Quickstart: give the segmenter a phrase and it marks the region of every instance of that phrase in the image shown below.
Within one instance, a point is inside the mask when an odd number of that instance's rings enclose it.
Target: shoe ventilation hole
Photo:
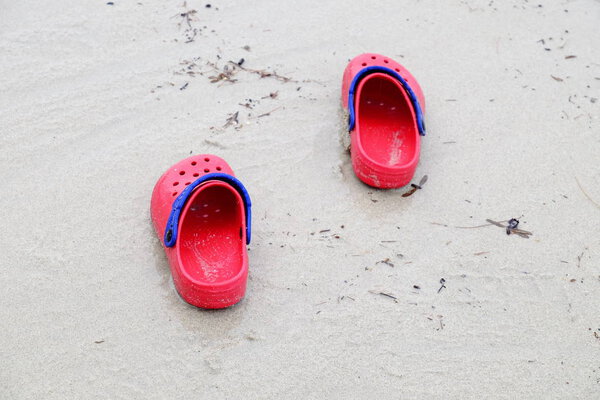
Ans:
[[[173,186],[177,186],[179,183],[180,182],[175,182],[174,181]]]
[[[397,72],[399,72],[401,71],[397,68],[395,68],[396,73]]]
[[[194,177],[198,177],[199,175],[199,173],[194,173],[193,175]]]
[[[366,66],[368,64],[366,63],[362,63],[362,66]]]
[[[181,171],[180,170],[179,175],[184,175],[185,173],[185,171]]]
[[[210,172],[211,171],[207,168],[205,168],[204,171],[206,173]]]
[[[384,58],[384,63],[387,63],[385,64],[389,63],[389,61],[385,59]]]
[[[185,184],[186,186],[191,184],[191,182],[186,182]]]
[[[219,166],[217,166],[216,169],[217,171],[221,171],[223,169]]]
[[[173,192],[172,196],[176,196],[178,192]]]
[[[371,56],[371,59],[375,60],[376,58],[376,56]]]
[[[209,162],[211,160],[209,158],[205,158],[204,160],[205,162]]]
[[[193,166],[194,166],[198,163],[196,161],[192,161],[191,164]]]

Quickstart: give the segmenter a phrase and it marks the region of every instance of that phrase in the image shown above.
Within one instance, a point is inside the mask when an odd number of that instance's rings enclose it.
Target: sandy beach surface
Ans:
[[[2,225],[0,236],[0,398],[5,399],[352,399],[386,398],[426,399],[599,399],[600,387],[600,1],[523,0],[247,1],[82,1],[41,2],[0,0],[0,166]],[[166,258],[149,219],[152,185],[171,164],[197,153],[214,153],[226,159],[252,194],[254,214],[253,241],[249,247],[250,273],[246,298],[236,306],[222,311],[203,311],[187,305],[176,294]],[[382,191],[358,182],[341,139],[346,130],[339,100],[342,72],[349,59],[365,51],[392,56],[414,73],[425,92],[427,128],[415,181],[427,174],[428,182],[410,197],[401,197],[407,189]],[[520,228],[534,233],[528,240],[485,222],[520,218]],[[230,66],[243,60],[244,71]]]

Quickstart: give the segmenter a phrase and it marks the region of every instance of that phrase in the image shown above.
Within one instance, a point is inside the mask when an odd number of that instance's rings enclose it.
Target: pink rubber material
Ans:
[[[234,175],[229,165],[221,158],[206,153],[187,158],[176,164],[163,174],[154,187],[151,203],[151,215],[154,227],[166,253],[177,292],[185,301],[197,307],[212,309],[229,307],[240,301],[245,294],[248,272],[248,260],[246,244],[246,225],[243,199],[235,188],[223,181],[208,181],[198,186],[191,194],[181,213],[177,239],[174,247],[165,247],[163,241],[167,220],[171,211],[173,202],[185,187],[198,178],[209,173],[222,173]]]
[[[420,148],[420,138],[415,113],[406,91],[396,79],[384,73],[373,73],[361,79],[355,91],[355,125],[351,133],[351,157],[354,171],[358,178],[368,185],[380,188],[397,188],[407,185],[413,177],[419,160]],[[382,66],[396,71],[404,78],[416,95],[422,110],[425,114],[425,101],[421,88],[411,73],[401,65],[390,58],[377,54],[366,53],[358,56],[351,60],[344,71],[341,96],[344,109],[348,109],[349,86],[357,73],[364,68],[372,66]]]

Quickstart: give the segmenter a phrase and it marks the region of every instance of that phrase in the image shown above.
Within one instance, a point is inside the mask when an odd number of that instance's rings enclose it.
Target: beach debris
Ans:
[[[187,81],[184,85],[179,88],[179,90],[185,90],[189,84]]]
[[[282,107],[276,107],[276,108],[271,110],[271,111],[258,115],[257,118],[261,118],[266,116],[270,116],[271,114],[272,113],[277,110],[281,108]]]
[[[265,96],[261,97],[261,99],[268,99],[266,98],[276,99],[278,96],[279,92],[277,91],[273,92],[272,92]]]
[[[444,315],[438,315],[436,316],[440,326],[440,327],[435,329],[438,331],[443,330],[443,329],[445,325],[442,321],[444,317],[442,316]],[[434,321],[435,319],[433,315],[431,316],[424,316],[430,321]]]
[[[228,63],[220,68],[216,62],[207,62],[207,65],[213,69],[216,74],[208,77],[211,83],[214,83],[222,81],[226,81],[232,83],[237,81],[237,79],[232,78],[239,73],[240,70],[248,73],[259,75],[260,78],[273,78],[285,83],[290,82],[295,82],[292,78],[280,75],[274,71],[270,71],[265,69],[255,69],[247,68],[242,66],[246,60],[242,58],[236,62],[232,61],[228,61]],[[278,93],[273,91],[274,95],[270,98],[276,98]]]
[[[249,45],[246,45],[241,48],[249,52],[251,49]]]
[[[422,288],[418,285],[413,285],[413,288],[419,290]]]
[[[370,290],[369,292],[373,294],[379,295],[392,299],[397,303],[398,301],[397,297],[390,293],[387,293],[382,291]]]
[[[239,125],[238,117],[239,115],[239,111],[234,112],[236,113],[231,113],[229,114],[225,124],[224,123],[223,128],[226,128],[233,125]]]
[[[381,260],[376,262],[376,264],[383,264],[387,265],[391,267],[394,267],[394,265],[390,260],[390,258],[385,258],[387,259]]]
[[[240,105],[248,109],[252,109],[258,104],[251,99],[247,99],[245,103],[238,103],[238,105]]]
[[[228,62],[235,65],[243,71],[248,72],[259,75],[261,79],[262,78],[266,78],[270,77],[276,79],[285,83],[290,82],[296,82],[292,78],[280,75],[274,71],[269,71],[264,69],[257,70],[244,67],[234,62],[230,61]]]
[[[530,238],[528,237],[532,235],[532,232],[527,231],[514,227],[513,229],[509,224],[505,225],[501,222],[508,222],[510,225],[510,221],[514,220],[517,221],[517,226],[519,221],[513,218],[512,220],[498,222],[490,219],[486,219],[487,222],[491,224],[502,228],[506,230],[508,234],[512,233],[524,238]]]
[[[184,33],[186,39],[185,43],[193,42],[200,30],[192,25],[192,21],[196,21],[195,16],[197,14],[197,10],[187,8],[187,2],[184,2],[182,7],[186,10],[176,15],[181,19],[178,23],[178,27],[180,28],[185,25],[186,27]]]
[[[572,59],[578,57],[575,55],[568,55],[563,58],[567,59]]]
[[[184,2],[182,6],[182,7],[186,9],[185,12],[180,13],[179,15],[181,19],[179,23],[178,22],[178,26],[180,26],[184,23],[190,28],[192,27],[191,22],[195,20],[194,17],[197,12],[197,10],[193,9],[187,9],[187,2]]]
[[[519,224],[519,220],[515,218],[511,218],[508,222],[508,224],[506,228],[506,234],[509,235],[510,235],[512,229],[516,229],[517,228]]]
[[[103,339],[98,340],[94,341],[95,344],[100,344],[105,342],[105,340]]]
[[[580,268],[581,266],[581,261],[584,255],[586,250],[588,250],[588,247],[585,247],[583,251],[577,257],[577,267]]]
[[[189,76],[202,75],[205,73],[201,70],[202,66],[198,63],[201,61],[201,57],[195,57],[189,60],[184,60],[179,63],[182,67],[177,71],[173,72],[173,74],[178,75],[185,75]]]
[[[441,285],[437,292],[438,293],[440,293],[442,289],[446,288],[445,284],[446,280],[443,278],[441,278],[439,282]]]
[[[427,182],[428,178],[427,174],[426,176],[425,174],[421,179],[418,185],[417,184],[411,183],[411,187],[412,187],[409,191],[402,194],[402,197],[408,197],[412,195],[417,190],[423,189],[422,188],[422,186]]]
[[[549,75],[556,81],[561,82],[565,79],[563,79],[559,77],[553,76],[555,75]]]
[[[233,78],[238,72],[236,68],[230,68],[229,65],[225,65],[222,69],[218,67],[216,63],[208,62],[207,65],[211,66],[217,72],[217,75],[213,75],[208,77],[211,83],[215,83],[217,82],[224,81],[232,83],[236,82],[238,80]],[[233,63],[234,66],[238,64]]]

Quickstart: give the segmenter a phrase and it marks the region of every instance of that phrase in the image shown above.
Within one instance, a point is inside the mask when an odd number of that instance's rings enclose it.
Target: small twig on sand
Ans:
[[[532,236],[532,232],[526,231],[521,229],[513,228],[509,225],[503,225],[502,223],[494,221],[490,219],[486,219],[486,221],[496,226],[506,229],[507,234],[508,234],[512,233],[524,238],[528,239],[531,234]]]
[[[276,92],[271,92],[269,95],[261,97],[261,99],[268,99],[266,98],[276,99],[279,93],[278,91],[274,91]]]
[[[431,222],[432,225],[436,225],[445,227],[449,227],[459,229],[474,229],[481,228],[493,225],[506,229],[508,228],[510,233],[516,234],[524,238],[528,238],[533,233],[531,232],[520,229],[512,228],[502,224],[509,222],[509,220],[498,221],[494,221],[490,219],[485,220],[489,223],[485,224],[476,226],[449,226],[451,225],[435,222]]]
[[[379,295],[393,299],[396,302],[398,302],[397,297],[391,294],[379,291],[372,291],[372,290],[368,292]]]
[[[446,224],[435,222],[431,222],[431,224],[440,226],[456,228],[457,229],[473,229],[485,227],[490,226],[495,224],[491,223],[475,226],[450,226]],[[505,220],[503,221],[499,221],[499,223],[509,222],[507,221],[509,220]]]
[[[376,262],[376,264],[385,264],[391,267],[394,267],[394,264],[389,260],[391,259],[387,258],[383,260],[381,260]]]
[[[575,179],[580,189],[586,198],[596,206],[596,207],[600,209],[600,204],[599,204],[591,198],[583,188],[580,182],[576,176]]]
[[[281,108],[282,107],[278,107],[268,112],[257,116],[257,118],[265,117],[266,116],[270,116],[271,114],[272,113],[277,110]]]

